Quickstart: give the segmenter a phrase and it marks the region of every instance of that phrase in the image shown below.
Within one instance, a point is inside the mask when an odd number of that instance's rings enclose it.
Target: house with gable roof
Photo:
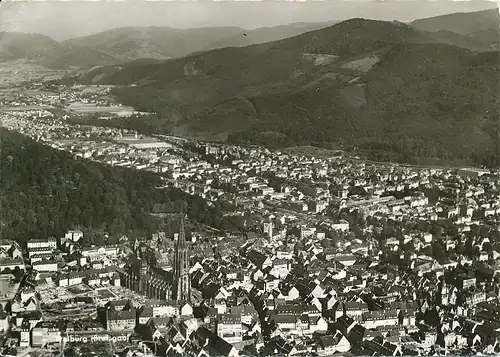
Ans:
[[[351,346],[347,338],[341,333],[338,330],[335,334],[331,335],[325,335],[320,337],[318,342],[317,352],[319,356],[329,356],[333,355],[337,353],[344,353],[348,352],[351,348]]]

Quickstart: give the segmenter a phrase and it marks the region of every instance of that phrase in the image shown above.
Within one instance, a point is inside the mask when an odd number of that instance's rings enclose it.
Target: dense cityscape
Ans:
[[[134,239],[123,235],[116,244],[90,244],[81,227],[73,227],[63,236],[40,237],[23,245],[2,236],[0,251],[2,309],[0,318],[4,350],[2,355],[105,355],[192,356],[297,355],[308,356],[355,355],[388,356],[486,354],[500,354],[500,176],[497,171],[474,168],[421,167],[367,161],[341,151],[306,150],[302,152],[189,140],[172,136],[146,136],[131,130],[76,124],[70,118],[81,114],[63,108],[62,100],[111,107],[100,90],[60,86],[55,94],[40,94],[35,90],[17,96],[1,114],[2,126],[54,149],[70,152],[76,159],[159,174],[164,185],[227,207],[224,215],[242,224],[238,234],[208,228],[188,228],[185,215],[158,208],[156,214],[170,216],[177,230],[171,237],[162,231]]]

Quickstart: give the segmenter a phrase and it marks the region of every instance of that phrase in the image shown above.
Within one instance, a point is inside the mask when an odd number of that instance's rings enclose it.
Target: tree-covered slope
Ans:
[[[0,132],[1,144],[0,211],[1,239],[14,239],[22,243],[34,238],[41,238],[51,235],[60,236],[70,229],[77,227],[106,231],[112,235],[126,234],[132,231],[148,234],[160,228],[151,214],[155,206],[162,205],[169,212],[186,212],[193,221],[218,226],[222,221],[222,212],[217,208],[210,208],[202,198],[188,195],[176,189],[157,189],[162,183],[160,177],[152,173],[108,166],[82,159],[75,160],[69,153],[56,150],[38,143],[21,135],[1,128]]]

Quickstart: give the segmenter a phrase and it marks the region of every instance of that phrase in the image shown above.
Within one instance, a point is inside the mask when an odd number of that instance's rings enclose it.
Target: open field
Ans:
[[[129,116],[137,112],[134,108],[130,107],[122,106],[98,106],[98,105],[76,102],[69,105],[66,109],[80,114],[89,113],[105,113],[114,114],[120,116]]]

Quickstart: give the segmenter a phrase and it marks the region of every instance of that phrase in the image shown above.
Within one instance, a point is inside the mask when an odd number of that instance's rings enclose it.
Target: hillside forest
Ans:
[[[231,230],[239,230],[238,223],[224,218],[220,205],[216,203],[210,207],[201,197],[192,196],[173,188],[156,188],[164,185],[160,176],[153,173],[109,166],[79,158],[74,158],[71,154],[45,146],[21,135],[2,128],[0,129],[1,145],[0,211],[1,239],[13,239],[23,244],[32,239],[54,236],[61,237],[68,229],[101,232],[98,239],[104,240],[107,232],[111,243],[123,235],[138,236],[149,236],[160,229],[165,229],[165,221],[152,214],[160,209],[160,213],[186,213],[191,224],[204,225]]]

